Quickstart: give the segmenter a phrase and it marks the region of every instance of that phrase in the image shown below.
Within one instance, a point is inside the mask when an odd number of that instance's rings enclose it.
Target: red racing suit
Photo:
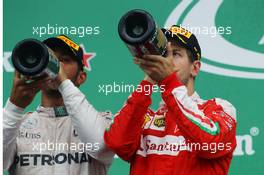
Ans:
[[[117,114],[112,124],[105,132],[104,137],[106,145],[124,160],[129,161],[131,165],[130,168],[130,175],[223,175],[227,175],[233,152],[236,146],[236,141],[235,137],[236,131],[236,110],[230,103],[225,100],[217,98],[209,100],[201,100],[196,92],[192,96],[188,96],[187,89],[178,79],[175,72],[164,79],[159,85],[166,90],[162,93],[162,97],[165,104],[163,105],[155,112],[148,108],[151,103],[151,98],[149,93],[141,92],[137,91],[133,92],[122,109]],[[142,81],[140,86],[152,86],[152,84],[146,81]]]

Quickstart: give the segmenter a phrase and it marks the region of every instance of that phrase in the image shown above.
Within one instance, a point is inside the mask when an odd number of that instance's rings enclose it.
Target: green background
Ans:
[[[118,36],[117,29],[117,25],[120,18],[124,13],[131,9],[137,8],[144,9],[150,12],[156,20],[156,22],[162,27],[171,12],[181,1],[173,0],[150,1],[148,0],[125,0],[102,1],[80,0],[81,1],[52,0],[43,1],[31,0],[24,1],[14,0],[10,1],[4,0],[4,42],[3,52],[11,52],[15,44],[19,41],[26,38],[34,38],[42,40],[52,36],[47,34],[40,37],[37,35],[33,35],[33,27],[40,26],[47,26],[47,24],[61,26],[89,26],[94,27],[99,26],[99,35],[85,35],[85,37],[80,37],[77,35],[67,35],[78,43],[83,43],[87,52],[93,52],[97,54],[90,62],[92,71],[88,71],[88,78],[85,84],[81,88],[89,100],[99,111],[110,110],[114,113],[120,109],[125,101],[129,93],[112,93],[108,95],[99,92],[98,86],[104,84],[114,84],[112,82],[136,85],[143,77],[143,73],[133,63],[132,58],[126,47],[122,42]],[[250,128],[257,127],[260,133],[256,136],[251,136],[252,140],[252,146],[255,152],[253,155],[246,155],[234,156],[229,174],[234,175],[263,174],[264,160],[263,162],[264,152],[263,146],[264,142],[262,130],[264,129],[263,112],[262,113],[263,106],[264,92],[263,94],[264,81],[260,80],[226,77],[203,72],[202,71],[196,81],[196,90],[203,99],[218,97],[226,99],[232,103],[237,109],[237,135],[241,136],[250,135]],[[262,53],[264,62],[264,46],[258,43],[264,33],[264,25],[263,21],[264,13],[264,0],[258,0],[246,1],[231,0],[223,2],[218,12],[215,20],[217,26],[232,26],[232,35],[223,35],[225,39],[243,48]],[[110,169],[110,175],[125,175],[129,173],[129,165],[119,159],[115,159],[114,163]],[[7,72],[4,66],[4,91],[3,101],[5,102],[9,96],[12,86],[13,72]],[[153,95],[153,109],[157,108],[160,97],[158,93]],[[28,109],[33,111],[39,103],[39,95]],[[241,147],[245,153],[246,144],[244,140]],[[225,54],[233,51],[229,49]]]

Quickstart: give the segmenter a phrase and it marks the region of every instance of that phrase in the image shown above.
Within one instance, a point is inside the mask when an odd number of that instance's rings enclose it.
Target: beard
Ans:
[[[177,76],[180,81],[181,81],[186,87],[189,81],[190,75],[184,74],[180,73],[182,72],[177,72]]]
[[[62,97],[61,94],[58,89],[59,85],[60,84],[58,84],[54,81],[53,81],[48,84],[47,85],[44,89],[41,90],[48,96],[56,98],[60,98]],[[75,77],[72,79],[71,78],[72,83],[76,86],[76,82],[77,76]]]
[[[190,79],[186,77],[186,78],[181,79],[181,81],[186,87],[188,84],[189,80]]]
[[[58,89],[58,85],[57,87],[54,83],[50,83],[43,89],[42,90],[43,94],[44,93],[48,96],[56,98],[60,98],[62,97]]]

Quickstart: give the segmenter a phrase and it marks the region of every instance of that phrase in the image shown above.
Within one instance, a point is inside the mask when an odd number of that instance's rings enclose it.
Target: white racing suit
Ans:
[[[44,108],[40,106],[35,112],[23,114],[24,110],[14,105],[8,100],[3,112],[3,166],[4,170],[9,170],[10,175],[99,175],[103,175],[107,174],[108,169],[113,159],[114,154],[110,150],[106,148],[103,139],[103,134],[105,130],[111,122],[111,114],[108,112],[98,112],[93,107],[86,99],[84,94],[69,80],[64,80],[58,89],[62,95],[65,107]]]

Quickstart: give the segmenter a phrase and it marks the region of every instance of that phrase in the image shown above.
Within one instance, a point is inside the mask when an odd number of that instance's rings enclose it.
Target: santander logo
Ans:
[[[169,135],[162,137],[160,137],[150,135],[143,137],[142,135],[141,140],[141,144],[140,148],[137,152],[137,154],[142,156],[145,157],[150,154],[163,155],[167,155],[176,156],[178,155],[180,151],[184,151],[185,150],[190,151],[190,148],[185,143],[185,138],[182,136],[177,136]]]

